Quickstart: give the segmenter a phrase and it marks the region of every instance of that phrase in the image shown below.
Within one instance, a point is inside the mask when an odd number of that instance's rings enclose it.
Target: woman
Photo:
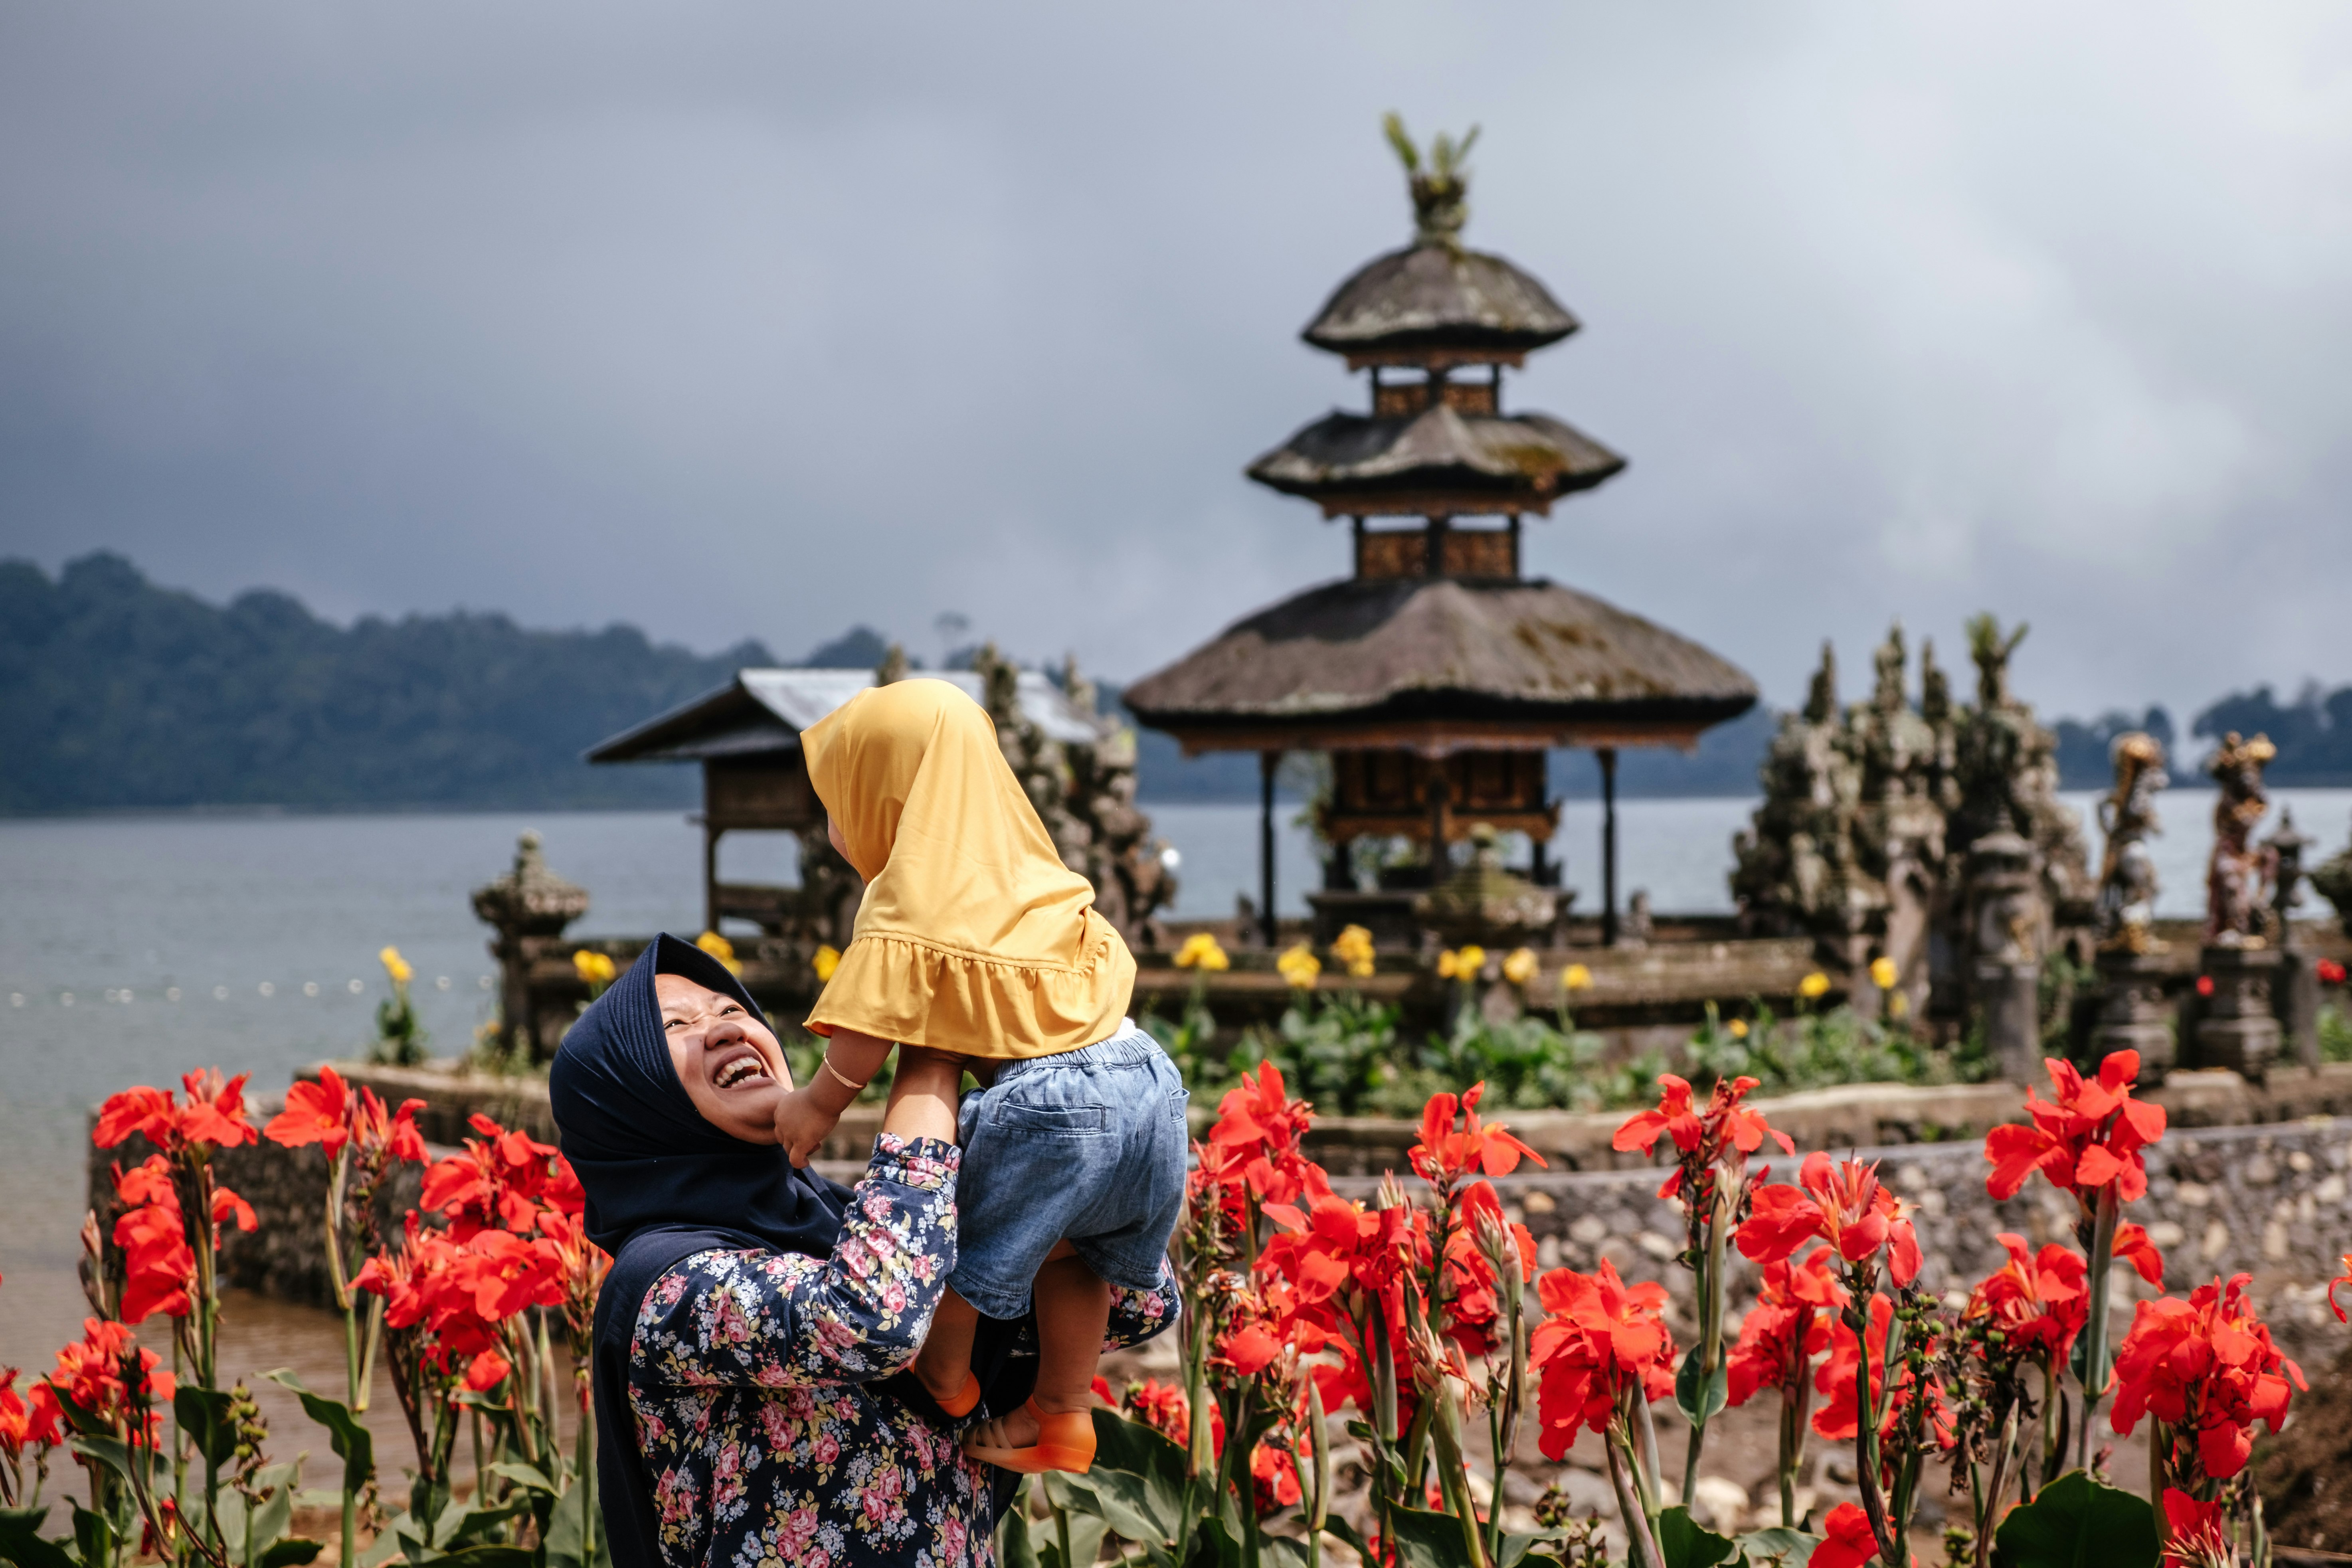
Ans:
[[[1006,1478],[960,1453],[958,1429],[903,1372],[919,1347],[955,1261],[955,1099],[961,1061],[932,1052],[904,1051],[869,1170],[853,1191],[790,1165],[775,1144],[774,1107],[792,1084],[779,1045],[740,981],[705,952],[666,934],[571,1029],[551,1071],[551,1089],[563,1147],[585,1190],[588,1235],[615,1258],[597,1304],[592,1372],[603,1508],[615,1568],[753,1568],[757,1564],[919,1563],[936,1568],[985,1561]],[[1109,1343],[1139,1343],[1174,1321],[1177,1295],[1164,1270],[1158,1291],[1121,1292],[1113,1306]],[[974,1354],[990,1413],[1025,1399],[1034,1363],[1002,1344]]]

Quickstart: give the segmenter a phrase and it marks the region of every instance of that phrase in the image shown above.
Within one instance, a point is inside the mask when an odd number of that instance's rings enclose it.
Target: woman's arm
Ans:
[[[749,1250],[704,1252],[688,1258],[657,1280],[639,1310],[632,1350],[632,1381],[663,1385],[783,1387],[868,1382],[893,1374],[912,1362],[955,1260],[954,1182],[960,1152],[942,1139],[886,1131],[845,1212],[841,1236],[830,1258]],[[932,1125],[919,1112],[909,1112],[914,1125]],[[899,1118],[895,1102],[885,1128]]]

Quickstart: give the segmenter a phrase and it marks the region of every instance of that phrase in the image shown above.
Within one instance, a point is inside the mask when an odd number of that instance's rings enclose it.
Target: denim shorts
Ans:
[[[1111,1038],[1076,1050],[1005,1063],[992,1086],[964,1097],[959,1112],[958,1261],[948,1283],[972,1307],[991,1318],[1017,1319],[1028,1313],[1035,1274],[1055,1245],[1066,1237],[1093,1272],[1117,1288],[1153,1289],[1181,1205],[1189,1142],[1185,1114],[1188,1094],[1159,1043],[1129,1021]]]

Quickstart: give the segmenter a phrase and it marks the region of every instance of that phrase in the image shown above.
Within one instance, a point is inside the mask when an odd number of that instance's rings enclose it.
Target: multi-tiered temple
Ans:
[[[1371,261],[1340,286],[1302,336],[1370,376],[1368,410],[1331,412],[1248,467],[1249,477],[1350,521],[1353,574],[1257,613],[1126,693],[1139,720],[1175,735],[1188,751],[1258,751],[1267,819],[1262,833],[1261,916],[1272,932],[1271,801],[1276,761],[1288,750],[1328,752],[1331,785],[1318,824],[1331,853],[1318,909],[1444,880],[1447,847],[1484,826],[1531,840],[1530,882],[1556,886],[1559,865],[1546,852],[1559,819],[1546,783],[1549,748],[1586,745],[1598,752],[1606,795],[1620,746],[1694,744],[1702,730],[1747,710],[1758,695],[1749,677],[1711,652],[1640,616],[1522,571],[1523,521],[1622,471],[1624,458],[1551,415],[1505,410],[1504,374],[1580,327],[1540,282],[1502,258],[1465,247],[1465,150],[1439,136],[1426,164],[1393,123],[1391,133],[1407,164],[1418,229],[1412,245]],[[1422,844],[1422,865],[1382,872],[1381,889],[1359,889],[1350,847],[1359,838],[1409,838]],[[1604,830],[1604,924],[1614,934],[1613,811]]]

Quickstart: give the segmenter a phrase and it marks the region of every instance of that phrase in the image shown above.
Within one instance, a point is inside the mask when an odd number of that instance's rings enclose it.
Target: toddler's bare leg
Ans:
[[[1110,1288],[1072,1251],[1067,1256],[1051,1257],[1040,1268],[1034,1288],[1041,1355],[1034,1398],[1039,1409],[1049,1413],[1088,1410],[1092,1406],[1091,1385],[1097,1372],[1110,1309]]]
[[[1066,1239],[1056,1244],[1035,1278],[1033,1290],[1041,1354],[1034,1398],[1037,1409],[1050,1414],[1088,1410],[1110,1308],[1111,1289],[1081,1260]],[[971,1433],[967,1442],[986,1447],[1025,1447],[1037,1443],[1040,1427],[1027,1405],[983,1423]]]
[[[914,1362],[915,1375],[935,1400],[952,1399],[962,1388],[969,1376],[971,1353],[979,1314],[951,1289],[944,1290],[926,1339]]]

